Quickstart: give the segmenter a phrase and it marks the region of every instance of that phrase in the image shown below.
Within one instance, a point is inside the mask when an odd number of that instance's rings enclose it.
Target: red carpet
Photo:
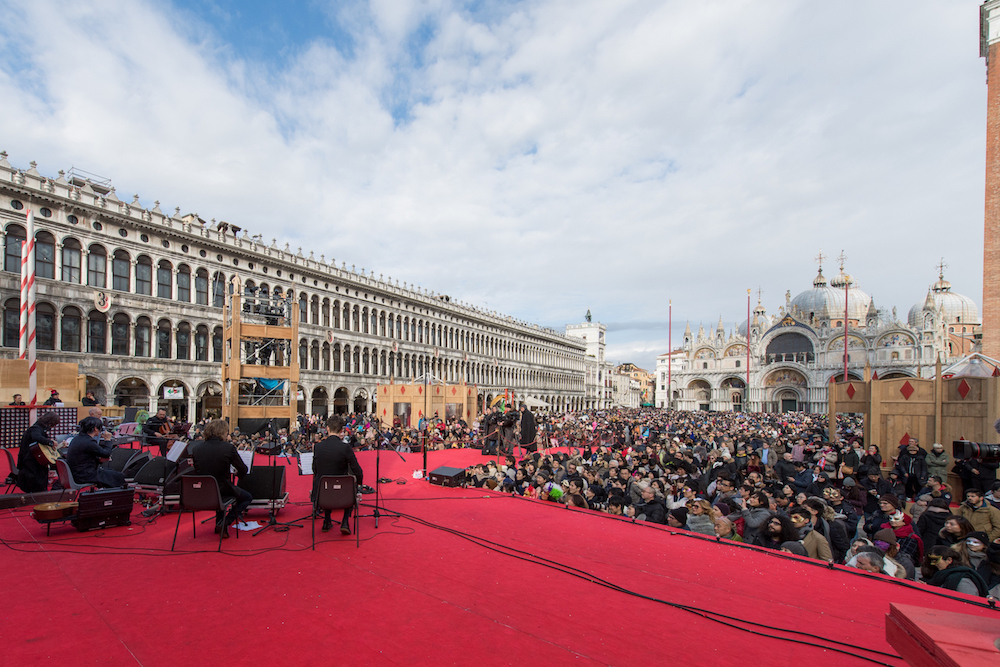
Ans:
[[[932,594],[923,588],[892,583],[653,527],[481,491],[441,488],[410,478],[422,457],[382,453],[382,477],[403,478],[408,483],[382,485],[385,508],[408,515],[401,518],[361,519],[361,549],[351,537],[316,532],[322,542],[312,552],[309,528],[229,539],[218,555],[210,521],[192,539],[190,515],[183,519],[177,547],[191,553],[169,553],[176,517],[170,514],[146,526],[136,510],[132,526],[78,534],[69,524],[53,526],[52,537],[23,510],[0,510],[1,556],[5,581],[2,664],[54,664],[153,665],[204,664],[496,665],[631,664],[640,661],[694,665],[872,664],[831,649],[838,648],[890,665],[903,665],[900,659],[852,648],[859,647],[895,654],[885,640],[885,618],[890,601],[995,617],[999,613]],[[724,622],[760,633],[750,634],[692,613],[595,583],[595,577],[646,596],[732,616]],[[485,459],[472,451],[431,452],[428,466],[465,466]],[[288,470],[292,502],[305,502],[311,479]],[[745,625],[750,620],[846,643],[841,646],[810,637]],[[496,549],[426,525],[417,519],[499,544]],[[278,518],[288,520],[309,513],[306,505],[288,505]],[[370,484],[375,480],[374,452],[359,456]],[[825,648],[771,638],[763,634],[822,644]],[[266,514],[255,510],[250,519],[266,520]]]

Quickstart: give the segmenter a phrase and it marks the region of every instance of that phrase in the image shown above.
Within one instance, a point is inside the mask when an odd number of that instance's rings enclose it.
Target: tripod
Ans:
[[[373,428],[376,432],[378,445],[376,447],[376,471],[375,502],[373,508],[373,514],[369,515],[359,515],[359,518],[371,516],[375,517],[375,526],[377,530],[380,516],[383,514],[390,516],[399,516],[398,514],[384,509],[380,510],[381,487],[380,464],[380,452],[389,445],[389,440],[384,435],[378,427],[373,424]],[[393,450],[401,458],[405,463],[405,459],[400,452]]]
[[[274,459],[283,449],[280,442],[273,442],[267,447],[262,446],[255,449],[256,453],[266,454],[269,458],[269,462],[272,468],[272,476],[271,491],[269,501],[269,518],[268,523],[253,533],[254,537],[270,528],[274,528],[275,532],[284,532],[290,530],[291,527],[297,527],[301,528],[305,527],[296,523],[305,519],[298,519],[288,522],[277,522],[275,506],[277,502],[278,489],[276,489],[277,483],[277,466],[274,465]],[[287,454],[285,454],[286,461],[288,461]]]

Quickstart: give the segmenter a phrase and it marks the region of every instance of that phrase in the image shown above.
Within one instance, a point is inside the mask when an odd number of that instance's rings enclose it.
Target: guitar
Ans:
[[[58,451],[50,445],[44,443],[36,442],[30,446],[29,450],[39,464],[45,467],[52,465],[60,458]]]

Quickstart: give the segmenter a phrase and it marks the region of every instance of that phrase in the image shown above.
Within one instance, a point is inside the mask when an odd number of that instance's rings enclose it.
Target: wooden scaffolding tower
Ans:
[[[300,371],[297,346],[299,318],[299,303],[287,300],[250,297],[245,305],[241,289],[241,281],[236,276],[224,302],[223,317],[224,322],[222,374],[223,396],[222,416],[229,421],[231,428],[238,427],[240,419],[289,419],[289,430],[296,427],[298,411],[297,391]],[[255,404],[253,397],[240,399],[240,385],[243,380],[285,380],[281,403],[273,404],[274,396]],[[261,364],[261,355],[274,356],[275,364]],[[288,341],[287,349],[281,351],[277,349],[284,341]]]

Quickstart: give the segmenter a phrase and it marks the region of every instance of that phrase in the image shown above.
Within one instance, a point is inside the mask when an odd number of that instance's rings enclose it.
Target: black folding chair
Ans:
[[[196,523],[195,512],[200,511],[223,512],[223,521],[230,506],[236,502],[236,498],[229,498],[223,499],[216,479],[208,475],[183,475],[181,479],[180,498],[177,524],[171,550],[175,548],[181,517],[185,511],[190,511],[192,515],[193,537],[196,537]],[[218,552],[221,551],[222,536],[227,527],[224,525],[220,533]],[[237,539],[239,533],[237,528]]]
[[[316,514],[320,511],[352,508],[354,517],[354,531],[356,538],[356,547],[360,546],[358,531],[358,497],[356,480],[353,475],[343,475],[339,476],[327,475],[320,478],[317,493],[314,499],[314,508],[312,520],[312,547],[315,551],[316,540],[315,535]]]
[[[6,456],[10,470],[10,473],[7,479],[7,488],[4,493],[9,493],[16,485],[19,470],[16,464],[15,459],[10,450],[6,448],[2,448]]]

